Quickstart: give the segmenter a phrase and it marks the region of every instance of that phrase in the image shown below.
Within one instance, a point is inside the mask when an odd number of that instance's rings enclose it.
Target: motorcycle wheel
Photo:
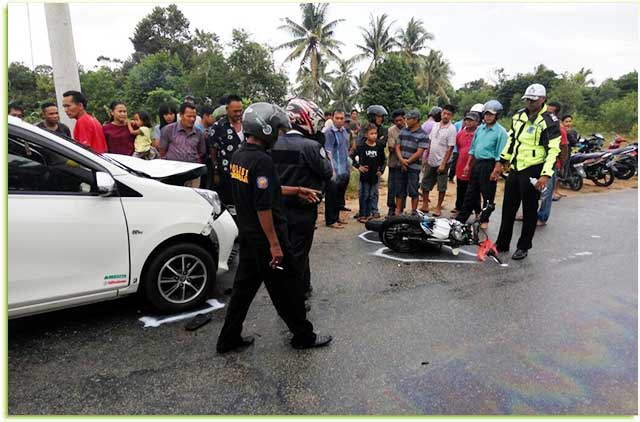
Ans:
[[[578,191],[582,189],[583,185],[583,177],[579,175],[574,175],[570,180],[569,185],[570,189],[574,191]]]
[[[409,221],[405,218],[395,222],[390,222],[381,233],[381,239],[384,245],[396,252],[405,253],[416,252],[420,247],[420,243],[411,239],[407,239],[407,236],[414,236],[419,237],[424,235],[418,221]]]
[[[615,177],[611,170],[607,168],[606,168],[602,170],[601,178],[595,179],[591,179],[595,184],[602,187],[606,187],[611,185],[614,181]]]
[[[614,173],[615,177],[622,180],[627,180],[631,178],[635,175],[635,168],[634,168],[630,166],[622,165],[619,164],[615,167],[617,167],[616,171]]]

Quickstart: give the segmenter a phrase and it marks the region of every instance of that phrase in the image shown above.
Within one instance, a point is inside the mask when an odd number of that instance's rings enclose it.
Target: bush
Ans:
[[[618,133],[622,133],[626,134],[630,133],[635,125],[637,130],[638,112],[637,108],[638,100],[638,96],[637,92],[632,92],[620,99],[611,100],[601,105],[599,109],[599,116],[603,126],[606,130]]]

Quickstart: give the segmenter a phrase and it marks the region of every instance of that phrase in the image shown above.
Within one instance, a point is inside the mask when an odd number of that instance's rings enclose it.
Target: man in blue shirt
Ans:
[[[327,187],[327,195],[325,205],[325,217],[327,226],[334,228],[341,228],[347,222],[340,218],[340,210],[349,211],[345,206],[345,194],[349,183],[350,171],[350,166],[348,160],[350,141],[350,134],[348,129],[344,127],[345,119],[345,112],[342,110],[335,110],[333,114],[333,125],[325,130],[325,149],[330,156],[334,172],[334,177]]]
[[[496,166],[500,166],[500,155],[507,142],[508,133],[497,121],[502,110],[502,106],[497,100],[491,100],[484,105],[484,122],[475,132],[469,154],[469,159],[462,174],[470,174],[469,184],[462,207],[459,211],[457,217],[458,222],[466,223],[473,210],[474,206],[480,199],[480,193],[484,199],[483,208],[488,209],[480,215],[481,228],[487,228],[489,217],[495,206],[494,202],[497,184],[497,177],[491,176]]]

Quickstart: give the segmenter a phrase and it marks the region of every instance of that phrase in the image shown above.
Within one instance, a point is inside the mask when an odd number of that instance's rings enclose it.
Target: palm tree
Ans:
[[[582,87],[594,86],[595,82],[594,79],[590,77],[593,73],[591,69],[585,69],[583,66],[577,73],[572,76],[572,79]]]
[[[334,80],[334,71],[327,71],[327,62],[324,60],[318,60],[318,68],[315,75],[309,66],[305,65],[301,67],[298,71],[296,80],[298,84],[294,92],[296,95],[311,99],[319,105],[324,108],[328,107],[330,101],[333,96],[332,84]]]
[[[378,64],[382,61],[387,54],[398,44],[395,39],[391,34],[391,27],[394,22],[387,24],[388,15],[383,14],[375,19],[371,14],[370,19],[369,28],[360,27],[364,41],[363,45],[358,44],[357,47],[363,52],[355,57],[359,59],[371,58],[372,61],[367,71],[367,74]]]
[[[416,83],[417,87],[426,98],[428,104],[434,104],[438,98],[443,98],[449,102],[447,91],[451,86],[449,78],[453,73],[447,60],[443,58],[441,51],[435,50],[431,50],[429,54],[421,61],[416,78]]]
[[[301,57],[300,70],[309,63],[309,76],[312,80],[310,96],[314,100],[318,100],[320,83],[319,69],[321,65],[320,59],[321,55],[334,59],[338,59],[339,48],[343,43],[335,39],[334,28],[345,19],[338,19],[327,23],[327,3],[301,3],[300,7],[302,14],[302,24],[297,23],[288,18],[282,19],[285,23],[277,29],[288,31],[294,39],[281,45],[275,49],[294,49],[284,61],[292,61]]]
[[[413,18],[408,23],[406,29],[399,29],[397,33],[398,43],[404,60],[415,72],[419,59],[424,56],[419,53],[427,47],[425,42],[435,39],[433,35],[425,29],[422,20]]]
[[[332,86],[334,103],[333,104],[334,108],[340,108],[346,111],[350,110],[356,94],[356,87],[353,75],[355,71],[353,67],[356,61],[355,57],[343,60],[341,59],[337,62],[338,66],[338,69],[334,78]]]

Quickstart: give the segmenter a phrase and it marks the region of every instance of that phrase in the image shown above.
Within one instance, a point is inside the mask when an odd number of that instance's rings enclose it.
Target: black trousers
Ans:
[[[344,176],[328,182],[326,187],[325,210],[325,219],[326,225],[332,225],[338,221],[340,209],[344,204],[344,197],[349,181],[348,176]]]
[[[482,194],[484,208],[489,203],[494,203],[495,197],[497,182],[489,180],[495,165],[495,160],[477,160],[472,168],[468,187],[462,205],[458,210],[457,220],[464,223],[467,221],[472,211],[477,211],[480,204],[480,195]],[[490,213],[481,215],[481,223],[488,222]],[[459,179],[457,182],[460,183]]]
[[[462,209],[465,198],[466,193],[468,189],[469,184],[469,180],[464,180],[456,179],[456,198],[455,207],[458,211]],[[473,209],[474,213],[479,213],[481,209],[480,200],[475,205]]]
[[[536,228],[539,192],[531,183],[529,178],[539,178],[544,164],[539,164],[528,168],[521,171],[517,171],[512,168],[506,181],[502,211],[502,220],[497,241],[496,242],[496,247],[501,250],[508,250],[510,245],[516,213],[522,202],[523,216],[522,229],[520,237],[517,244],[517,249],[527,250],[532,248],[532,241]]]
[[[214,186],[214,190],[217,192],[220,199],[222,203],[226,205],[230,204],[233,205],[234,203],[232,193],[232,180],[229,174],[220,171],[219,176],[219,181],[218,185]]]
[[[272,302],[278,314],[284,321],[293,335],[292,343],[307,344],[314,342],[316,337],[312,323],[307,320],[304,301],[296,285],[299,281],[296,277],[288,244],[280,239],[284,257],[282,265],[283,270],[271,269],[269,265],[271,258],[270,250],[268,242],[240,238],[239,264],[223,327],[218,338],[218,347],[232,347],[240,342],[243,324],[250,306],[260,286],[264,282]]]
[[[447,170],[448,172],[448,177],[449,181],[453,181],[454,177],[455,177],[457,160],[458,160],[459,154],[458,152],[453,152],[451,162],[450,162]]]
[[[302,282],[300,287],[302,294],[310,289],[311,285],[310,278],[310,266],[309,255],[313,240],[317,218],[317,206],[312,206],[308,207],[291,207],[285,208],[292,258],[296,261],[295,266],[297,276]]]

